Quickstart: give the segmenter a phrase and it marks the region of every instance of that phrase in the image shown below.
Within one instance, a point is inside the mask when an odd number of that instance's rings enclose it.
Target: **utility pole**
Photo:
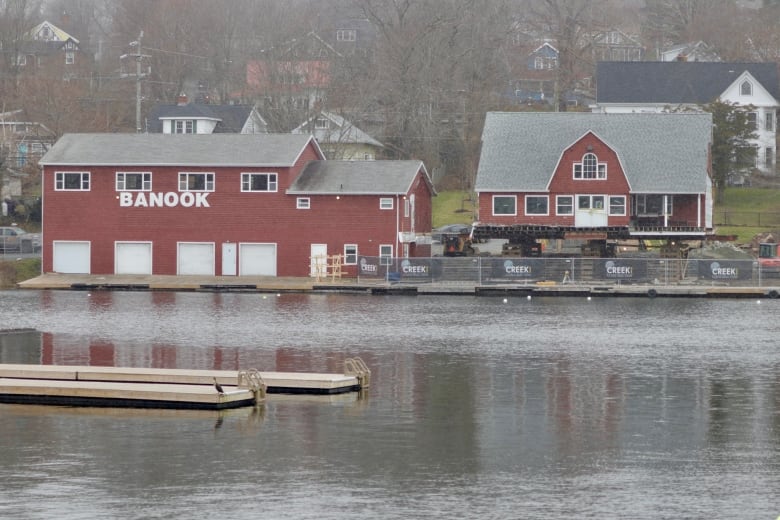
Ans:
[[[141,70],[141,62],[143,58],[149,58],[151,55],[143,55],[141,43],[143,36],[143,29],[139,35],[138,40],[130,43],[129,45],[136,48],[136,53],[124,54],[119,59],[129,58],[135,58],[136,64],[136,70],[135,74],[122,74],[122,77],[136,76],[136,129],[137,133],[142,133],[141,118],[141,79],[149,74],[143,74]]]

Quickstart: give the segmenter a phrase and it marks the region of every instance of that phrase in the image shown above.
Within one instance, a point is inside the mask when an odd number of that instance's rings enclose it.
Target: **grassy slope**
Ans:
[[[724,211],[732,212],[731,221],[735,224],[739,224],[739,215],[746,216],[743,220],[747,223],[757,221],[755,214],[759,212],[767,214],[776,213],[780,214],[780,190],[765,188],[729,188],[725,190],[723,203],[715,203],[716,222]],[[459,191],[445,191],[440,193],[433,200],[433,227],[455,223],[461,223],[470,224],[474,219],[474,204],[470,201],[468,193]],[[761,227],[748,225],[735,225],[727,226],[717,225],[716,233],[722,235],[736,235],[738,243],[748,243],[758,233],[777,230],[777,226],[767,226]]]

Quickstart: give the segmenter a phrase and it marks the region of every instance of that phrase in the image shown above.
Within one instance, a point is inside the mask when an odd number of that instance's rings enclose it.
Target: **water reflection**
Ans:
[[[360,355],[373,370],[368,396],[270,396],[265,406],[227,414],[93,413],[86,409],[0,406],[0,476],[6,484],[0,491],[0,516],[46,517],[56,511],[61,518],[228,516],[254,519],[261,508],[266,516],[295,518],[554,517],[578,516],[608,518],[749,517],[772,518],[778,514],[775,498],[780,477],[780,354],[776,347],[778,302],[641,299],[520,299],[447,297],[378,297],[288,294],[7,292],[0,301],[0,316],[18,327],[34,327],[42,332],[0,337],[0,362],[341,372],[345,356]],[[86,512],[77,505],[86,502],[105,505]]]

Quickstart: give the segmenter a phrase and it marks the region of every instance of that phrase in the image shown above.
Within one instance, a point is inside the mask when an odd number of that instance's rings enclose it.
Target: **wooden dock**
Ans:
[[[43,365],[0,364],[0,402],[81,406],[198,409],[224,409],[255,405],[263,401],[266,393],[311,394],[326,395],[357,391],[368,386],[370,372],[358,358],[349,358],[345,362],[345,374],[203,370]],[[223,392],[216,390],[215,381],[221,385]]]

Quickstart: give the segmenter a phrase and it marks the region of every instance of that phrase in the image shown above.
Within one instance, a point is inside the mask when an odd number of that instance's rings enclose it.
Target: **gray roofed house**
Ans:
[[[343,117],[333,113],[323,111],[308,119],[292,131],[293,134],[310,134],[314,136],[328,159],[343,160],[374,160],[381,154],[384,145]]]
[[[590,131],[607,143],[619,156],[632,192],[652,192],[697,193],[705,191],[709,181],[707,169],[712,120],[710,114],[603,114],[581,113],[504,113],[492,112],[487,115],[482,138],[482,149],[475,186],[475,191],[546,191],[563,151]]]
[[[418,173],[422,170],[425,182],[429,185],[431,192],[435,194],[430,178],[422,162],[413,160],[403,161],[313,161],[308,164],[286,192],[290,194],[345,195],[404,195],[408,193]]]
[[[715,101],[719,101],[745,107],[754,123],[757,137],[751,142],[756,148],[756,167],[766,173],[775,173],[776,143],[776,117],[780,102],[780,83],[777,63],[744,63],[675,61],[671,62],[601,62],[597,64],[597,99],[591,111],[602,113],[646,113],[681,110],[700,110],[701,106]]]
[[[313,137],[304,135],[278,134],[214,134],[192,135],[140,134],[101,134],[64,134],[39,161],[39,165],[141,166],[147,165],[196,166],[292,166]]]
[[[629,218],[646,213],[645,206],[660,206],[652,212],[665,218],[673,214],[680,220],[685,219],[691,227],[702,228],[711,196],[710,157],[712,118],[710,113],[611,114],[571,113],[492,112],[487,114],[482,136],[482,147],[475,185],[479,200],[481,221],[570,225],[579,219],[579,209],[592,213],[594,209],[610,208],[601,225],[627,225]],[[510,210],[498,208],[496,200],[511,206]],[[669,202],[665,213],[660,205],[662,200]],[[527,205],[529,197],[537,207]]]
[[[152,108],[146,118],[146,131],[150,133],[247,133],[251,134],[268,132],[268,125],[253,105],[228,104],[215,105],[203,103],[188,103],[186,96],[182,95],[176,104],[160,104]]]

